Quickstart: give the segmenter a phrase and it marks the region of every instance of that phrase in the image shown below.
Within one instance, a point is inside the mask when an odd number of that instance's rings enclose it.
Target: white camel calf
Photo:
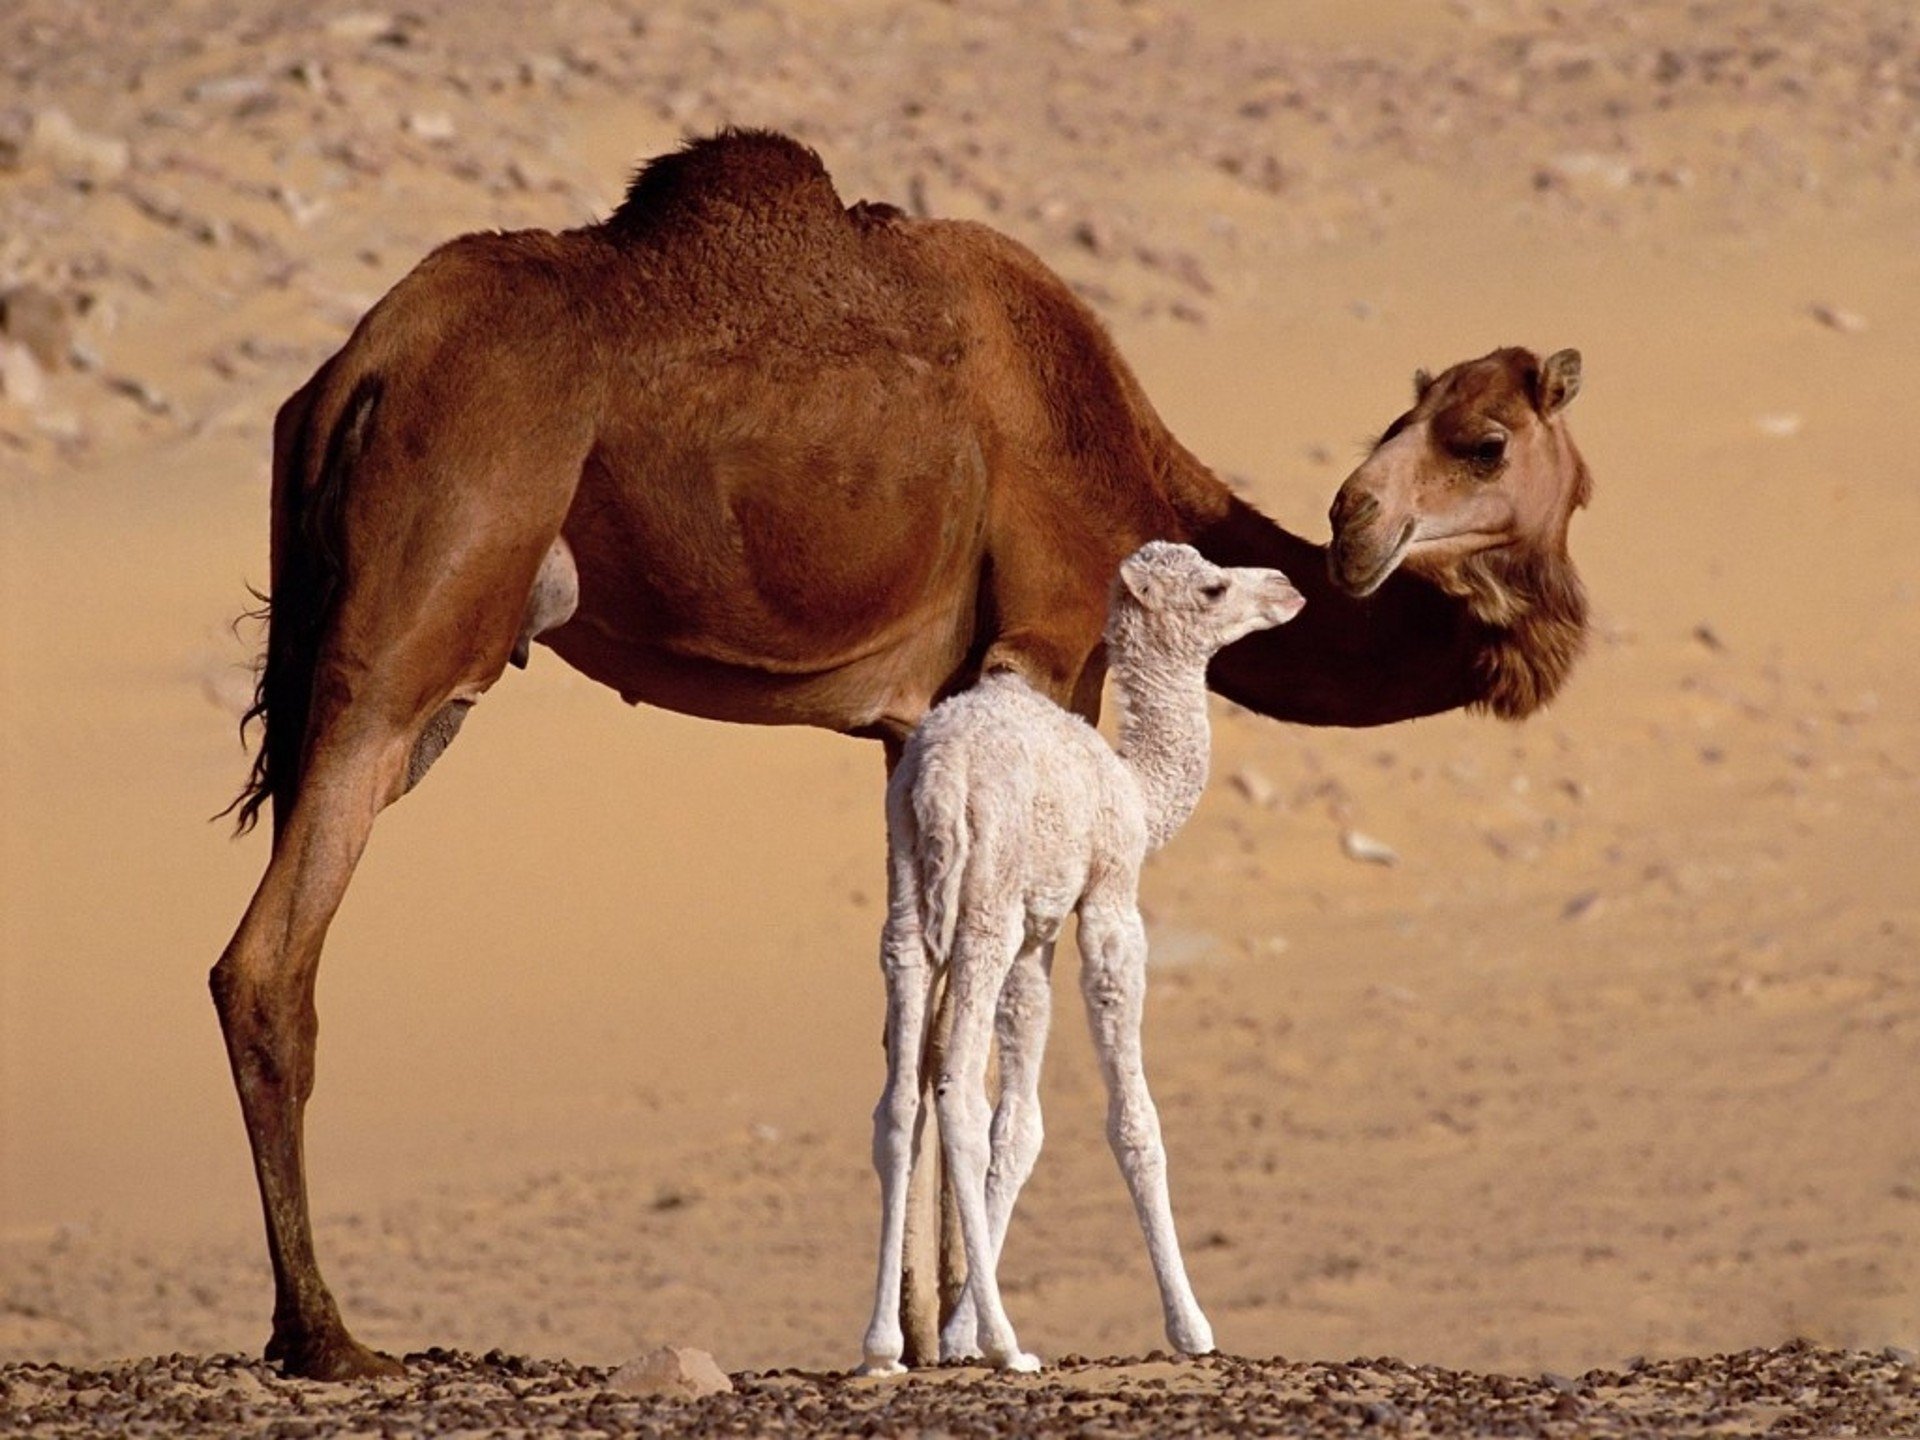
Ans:
[[[943,971],[951,993],[951,1022],[935,1103],[968,1265],[965,1290],[942,1335],[942,1358],[978,1356],[1009,1370],[1036,1370],[1038,1359],[1021,1351],[1001,1301],[995,1273],[1010,1214],[1041,1147],[1038,1075],[1049,1018],[1048,948],[1068,915],[1078,911],[1083,993],[1110,1100],[1107,1131],[1146,1236],[1171,1343],[1183,1353],[1208,1353],[1214,1340],[1182,1265],[1169,1205],[1164,1147],[1143,1072],[1140,1037],[1147,948],[1136,896],[1142,861],[1185,822],[1204,787],[1209,763],[1206,663],[1217,650],[1246,634],[1290,620],[1305,602],[1278,570],[1218,568],[1185,545],[1153,541],[1123,562],[1105,634],[1120,713],[1118,754],[1085,721],[1047,701],[1014,674],[997,673],[931,711],[911,738],[888,788],[889,900],[881,951],[888,996],[888,1080],[875,1116],[874,1155],[883,1193],[877,1304],[864,1343],[866,1373],[897,1373],[903,1351],[899,1292],[909,1173],[922,1086],[930,1000]],[[990,1117],[985,1089],[989,1050],[997,1032],[1002,1093]]]

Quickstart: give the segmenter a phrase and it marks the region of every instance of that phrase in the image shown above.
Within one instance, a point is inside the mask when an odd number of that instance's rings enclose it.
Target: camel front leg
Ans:
[[[1138,911],[1129,904],[1116,910],[1083,909],[1081,926],[1082,984],[1094,1044],[1109,1093],[1108,1138],[1128,1187],[1145,1237],[1159,1290],[1168,1339],[1175,1349],[1188,1354],[1208,1354],[1215,1348],[1212,1330],[1193,1293],[1180,1252],[1171,1212],[1165,1151],[1156,1110],[1145,1082],[1141,1042],[1145,984],[1146,940]]]

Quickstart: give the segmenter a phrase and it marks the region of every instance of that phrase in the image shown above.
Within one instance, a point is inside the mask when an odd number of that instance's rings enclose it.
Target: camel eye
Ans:
[[[1504,458],[1507,437],[1496,433],[1473,442],[1467,449],[1467,458],[1478,468],[1491,469],[1499,465]]]
[[[1217,581],[1203,585],[1200,591],[1201,595],[1210,603],[1217,603],[1226,593],[1228,588],[1225,582]]]

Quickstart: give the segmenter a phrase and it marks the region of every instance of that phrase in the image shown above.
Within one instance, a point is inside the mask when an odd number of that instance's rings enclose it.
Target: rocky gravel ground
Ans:
[[[953,1367],[898,1381],[786,1370],[735,1374],[730,1391],[685,1400],[630,1393],[619,1371],[489,1352],[484,1356],[437,1350],[409,1356],[406,1379],[341,1386],[285,1380],[266,1365],[233,1355],[148,1358],[96,1369],[26,1364],[0,1366],[0,1432],[55,1436],[634,1435],[738,1435],[1105,1436],[1118,1434],[1603,1436],[1895,1435],[1920,1433],[1920,1369],[1909,1351],[1850,1352],[1796,1342],[1774,1348],[1534,1377],[1477,1374],[1377,1357],[1330,1365],[1216,1356],[1194,1361],[1067,1358],[1032,1378]]]

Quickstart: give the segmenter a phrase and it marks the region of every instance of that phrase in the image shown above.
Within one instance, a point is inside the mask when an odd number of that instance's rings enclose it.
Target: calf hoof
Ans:
[[[1188,1356],[1201,1356],[1216,1353],[1216,1347],[1210,1325],[1202,1318],[1192,1323],[1170,1327],[1169,1340],[1177,1351]]]

